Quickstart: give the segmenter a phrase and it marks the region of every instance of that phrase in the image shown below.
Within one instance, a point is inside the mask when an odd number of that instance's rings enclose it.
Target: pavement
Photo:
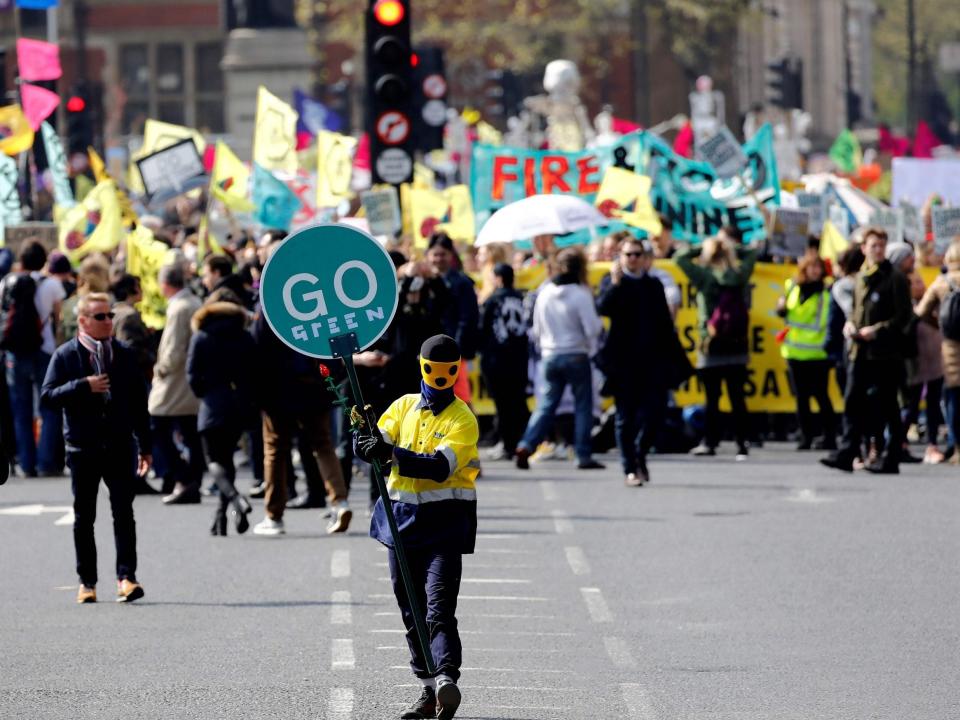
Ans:
[[[957,599],[960,595],[960,468],[905,465],[900,476],[845,475],[819,467],[815,454],[769,445],[737,464],[729,446],[716,458],[665,456],[651,461],[652,484],[626,489],[612,455],[605,471],[578,471],[568,462],[546,460],[524,474],[505,462],[486,462],[481,480],[477,553],[466,558],[458,613],[464,646],[461,718],[509,720],[579,720],[599,716],[648,720],[954,719],[960,716]],[[395,718],[420,692],[408,668],[403,630],[389,584],[385,551],[366,536],[365,485],[358,480],[351,496],[358,514],[348,535],[328,537],[318,510],[289,511],[285,537],[208,536],[214,502],[165,508],[155,496],[136,499],[140,576],[147,596],[131,606],[112,603],[113,542],[105,487],[99,501],[100,603],[77,607],[67,479],[13,479],[0,490],[0,719],[241,718],[332,720]],[[254,522],[263,516],[256,500]]]

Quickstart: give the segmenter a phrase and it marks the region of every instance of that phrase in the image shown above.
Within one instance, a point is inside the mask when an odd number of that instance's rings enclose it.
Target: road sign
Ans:
[[[423,106],[421,114],[425,123],[432,127],[440,127],[446,123],[447,115],[447,105],[441,100],[428,100]]]
[[[447,91],[447,83],[442,75],[435,73],[424,78],[422,85],[423,94],[426,98],[433,99],[439,99],[443,98]]]
[[[326,224],[306,228],[288,237],[275,251],[264,268],[261,289],[262,306],[267,323],[280,340],[297,352],[321,359],[332,359],[335,355],[331,347],[331,338],[351,334],[355,335],[357,351],[368,348],[387,330],[396,310],[398,293],[394,264],[385,249],[369,235],[355,228],[337,224]]]
[[[376,172],[385,183],[398,184],[409,181],[413,172],[413,160],[410,154],[400,148],[390,148],[382,152],[376,161]]]
[[[376,130],[378,138],[385,144],[390,145],[398,145],[404,143],[410,135],[411,128],[409,119],[403,114],[397,111],[389,111],[382,114],[378,119],[376,125]]]

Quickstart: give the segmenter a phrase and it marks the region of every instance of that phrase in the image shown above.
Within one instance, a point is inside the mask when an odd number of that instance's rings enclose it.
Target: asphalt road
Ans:
[[[568,462],[546,462],[523,475],[505,463],[486,463],[480,485],[480,528],[477,553],[466,559],[459,611],[464,650],[462,718],[579,720],[598,716],[649,720],[955,719],[960,716],[960,615],[956,607],[960,592],[960,468],[909,466],[900,477],[837,474],[818,467],[812,454],[795,454],[783,446],[754,452],[746,463],[735,463],[731,455],[697,460],[673,456],[652,461],[653,483],[641,489],[626,489],[611,457],[607,472],[577,472]],[[326,537],[318,510],[288,512],[286,537],[209,537],[212,499],[200,506],[164,507],[152,496],[136,502],[143,600],[128,606],[111,603],[114,552],[105,488],[99,504],[100,604],[76,606],[67,480],[10,480],[0,495],[0,719],[267,718],[326,720],[393,718],[420,692],[411,674],[382,549],[366,536],[367,520],[361,511],[348,536]],[[366,489],[358,484],[352,496],[360,511]]]

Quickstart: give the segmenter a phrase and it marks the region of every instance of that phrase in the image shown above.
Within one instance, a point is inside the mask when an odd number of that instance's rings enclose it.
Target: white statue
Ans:
[[[613,125],[614,119],[611,106],[606,105],[601,112],[596,115],[594,119],[594,126],[596,133],[594,140],[591,144],[592,147],[600,147],[612,144],[622,136],[613,130]]]
[[[706,75],[702,75],[695,81],[695,91],[689,94],[689,99],[691,110],[691,123],[694,134],[695,142],[698,144],[711,137],[725,124],[725,99],[722,92],[714,90],[712,78]]]
[[[587,116],[586,111],[579,98],[580,75],[575,63],[568,60],[554,60],[547,64],[542,85],[548,94],[524,98],[524,106],[531,112],[544,117],[547,125],[546,136],[550,148],[559,150],[576,151],[584,149],[594,138],[594,133]]]

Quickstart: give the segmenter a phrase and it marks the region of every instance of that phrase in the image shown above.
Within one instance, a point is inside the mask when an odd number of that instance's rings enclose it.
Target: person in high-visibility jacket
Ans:
[[[383,502],[379,498],[372,514],[370,536],[387,546],[392,583],[406,629],[412,669],[423,685],[421,696],[399,717],[414,720],[421,718],[452,719],[461,700],[458,687],[462,650],[455,614],[462,570],[462,555],[474,552],[477,525],[475,481],[479,472],[478,423],[468,405],[454,395],[454,388],[461,369],[461,351],[456,341],[445,335],[437,335],[424,342],[420,351],[421,393],[403,395],[391,404],[378,421],[379,434],[367,432],[356,437],[356,452],[363,459],[391,463],[387,487],[421,607],[425,606],[431,650],[437,673],[431,677],[422,654],[412,613],[403,584]]]
[[[815,444],[818,449],[836,449],[836,417],[828,393],[830,366],[826,346],[830,300],[830,293],[825,284],[826,267],[821,257],[808,255],[800,260],[796,276],[785,282],[785,295],[778,301],[778,313],[786,319],[786,331],[782,334],[781,355],[787,360],[797,400],[797,412],[801,435],[797,450],[810,450],[814,445],[815,419],[810,407],[810,399],[815,399],[819,409],[819,421],[822,431],[822,440]]]

